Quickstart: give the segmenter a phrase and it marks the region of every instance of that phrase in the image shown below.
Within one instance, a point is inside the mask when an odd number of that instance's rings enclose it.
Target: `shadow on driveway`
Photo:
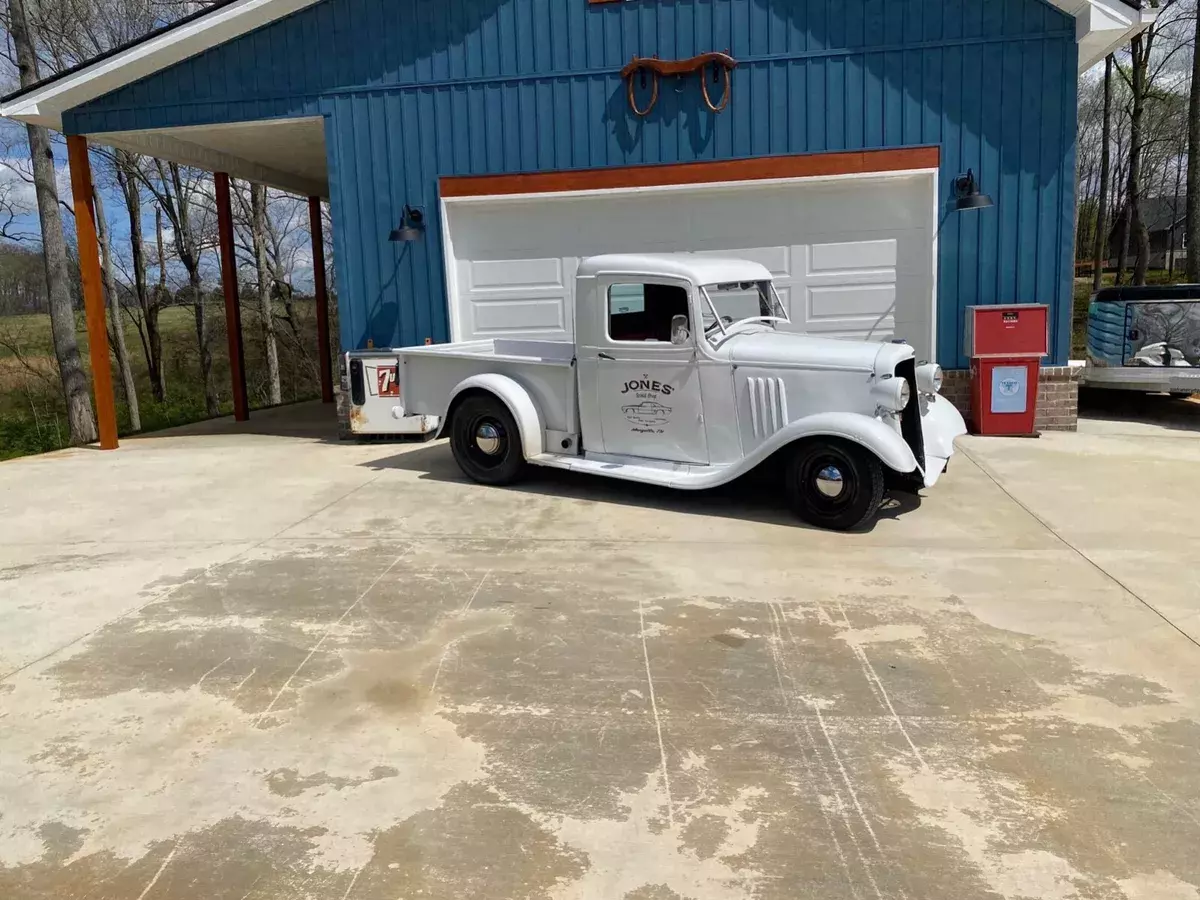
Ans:
[[[1177,398],[1164,394],[1148,394],[1130,391],[1081,387],[1079,393],[1079,414],[1081,418],[1111,422],[1134,422],[1153,425],[1180,431],[1200,432],[1200,394],[1189,399]]]
[[[812,528],[801,521],[788,509],[777,478],[765,469],[756,470],[726,485],[703,491],[682,490],[544,467],[530,467],[530,473],[518,483],[494,489],[697,515],[750,521],[808,529]],[[420,473],[422,479],[443,482],[469,482],[453,458],[448,441],[438,440],[397,455],[361,463],[372,470],[402,470]],[[920,507],[921,497],[905,493],[895,493],[886,496],[877,518],[859,532],[870,533],[879,520],[896,519]]]

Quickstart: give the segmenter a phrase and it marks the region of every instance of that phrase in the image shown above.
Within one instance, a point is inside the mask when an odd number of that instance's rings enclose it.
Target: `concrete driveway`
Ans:
[[[222,424],[129,442],[114,455],[84,449],[0,465],[0,897],[153,900],[472,898],[1005,898],[1197,900],[1200,891],[1200,566],[1200,437],[1189,431],[1101,423],[1038,441],[966,439],[947,476],[920,505],[895,508],[870,532],[845,536],[796,527],[767,490],[694,496],[547,473],[514,490],[487,489],[461,480],[445,446],[349,445],[322,438],[315,407],[259,415],[250,434]]]

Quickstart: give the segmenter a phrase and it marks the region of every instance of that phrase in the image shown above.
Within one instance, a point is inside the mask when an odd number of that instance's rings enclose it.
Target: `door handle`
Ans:
[[[602,351],[597,354],[598,358],[611,361],[615,361],[615,357],[614,357]]]

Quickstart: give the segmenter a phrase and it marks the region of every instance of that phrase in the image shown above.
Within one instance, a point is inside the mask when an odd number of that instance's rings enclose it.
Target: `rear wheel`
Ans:
[[[456,410],[451,425],[450,441],[455,460],[468,477],[483,484],[500,485],[511,483],[519,478],[525,466],[519,429],[507,407],[494,395],[480,394],[465,398]]]
[[[812,525],[833,530],[850,530],[864,526],[875,516],[882,501],[885,479],[882,465],[876,456],[858,445],[834,438],[818,438],[801,443],[789,462],[785,473],[787,491],[792,507],[800,518]]]

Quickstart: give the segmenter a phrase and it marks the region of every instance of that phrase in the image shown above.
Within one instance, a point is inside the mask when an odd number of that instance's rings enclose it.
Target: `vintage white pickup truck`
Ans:
[[[852,530],[875,517],[886,487],[914,491],[936,483],[966,426],[958,411],[939,394],[942,373],[936,364],[917,365],[911,346],[817,338],[781,331],[788,318],[766,268],[754,262],[684,254],[599,256],[581,261],[576,275],[574,341],[496,339],[393,350],[396,368],[385,373],[403,416],[447,434],[457,463],[470,478],[489,485],[513,482],[532,464],[687,489],[711,488],[730,481],[765,463],[779,463],[790,502],[801,518],[820,527]],[[355,402],[366,396],[364,366],[350,362]]]

